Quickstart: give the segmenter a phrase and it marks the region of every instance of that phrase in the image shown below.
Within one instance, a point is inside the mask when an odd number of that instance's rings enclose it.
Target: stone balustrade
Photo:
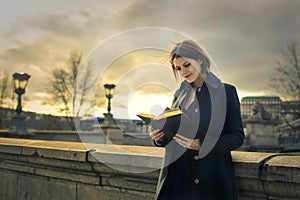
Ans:
[[[140,146],[130,146],[99,144],[90,144],[86,145],[76,142],[65,142],[23,139],[0,138],[0,200],[57,200],[61,199],[68,200],[102,200],[127,199],[131,200],[140,199],[153,199],[160,168],[164,153],[164,148]],[[236,151],[232,152],[236,171],[237,187],[240,199],[282,199],[293,200],[300,199],[300,155],[288,154],[261,153],[243,152]]]

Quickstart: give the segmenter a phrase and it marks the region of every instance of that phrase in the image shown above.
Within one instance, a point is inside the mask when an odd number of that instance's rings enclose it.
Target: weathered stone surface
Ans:
[[[139,172],[148,171],[153,171],[153,169],[161,169],[164,152],[164,148],[151,147],[131,146],[111,145],[107,145],[102,148],[93,148],[96,150],[89,154],[88,161],[93,162],[101,162],[120,170],[125,171]]]
[[[77,187],[77,200],[112,200],[116,199],[121,200],[150,200],[154,199],[154,194],[147,194],[135,191],[130,191],[118,188],[102,187],[99,186],[95,187],[87,186],[89,185],[78,184]]]
[[[18,139],[0,138],[0,199],[19,199],[40,199],[44,200],[53,199],[87,200],[94,199],[153,199],[160,168],[162,164],[164,152],[164,148],[150,147],[88,144],[84,146],[80,143],[54,142]],[[232,152],[236,174],[239,193],[239,199],[284,199],[291,200],[300,199],[300,156],[283,154],[243,152]]]
[[[300,184],[300,156],[292,155],[289,156],[285,155],[281,155],[283,156],[278,156],[274,157],[265,163],[266,171],[267,169],[267,180],[274,181],[280,181],[298,183]]]
[[[264,187],[263,181],[258,179],[259,178],[253,178],[241,177],[243,178],[238,177],[236,180],[236,182],[238,186],[238,190],[242,193],[249,193],[263,194],[265,193],[264,189],[263,185]]]
[[[66,171],[57,169],[53,169],[45,168],[47,169],[40,168],[36,168],[35,173],[37,175],[49,177],[62,179],[66,180],[75,181],[81,183],[87,183],[95,185],[99,185],[100,183],[100,177],[96,176],[96,174],[87,174],[69,170],[70,171]]]
[[[22,146],[20,146],[16,144],[9,144],[11,143],[6,144],[4,139],[4,142],[2,139],[4,138],[0,138],[0,152],[5,153],[17,154],[21,154],[22,152]]]
[[[50,179],[50,186],[49,190],[50,194],[50,199],[53,200],[76,200],[76,183],[69,182],[56,180],[57,179]]]
[[[88,171],[92,171],[92,167],[91,164],[85,162],[81,162],[69,160],[61,160],[50,158],[32,157],[27,157],[27,161],[30,163],[38,165],[54,167],[63,168],[71,170]]]
[[[249,152],[234,151],[232,154],[235,170],[236,176],[245,177],[256,177],[258,178],[260,171],[259,172],[261,163],[264,161],[269,158],[276,155],[277,154],[269,153],[263,153]]]
[[[17,199],[20,200],[42,200],[40,199],[46,200],[50,200],[50,194],[49,187],[50,189],[50,184],[49,179],[36,176],[24,175],[18,175],[18,188]]]
[[[10,161],[2,161],[4,162],[0,162],[0,168],[5,169],[16,171],[32,174],[34,174],[34,167],[26,165],[26,164],[18,162]]]
[[[2,169],[0,172],[0,199],[3,200],[13,200],[17,199],[17,180],[18,176],[16,174],[3,171]]]
[[[104,174],[112,174],[122,176],[128,176],[128,175],[132,177],[137,177],[147,179],[153,179],[157,180],[159,175],[160,169],[154,170],[155,169],[151,169],[149,172],[141,173],[130,173],[127,171],[121,171],[116,169],[118,168],[112,168],[113,166],[106,165],[102,163],[98,162],[99,163],[93,162],[92,165],[93,170],[94,170],[99,173]],[[116,167],[118,167],[117,165]]]
[[[41,157],[54,158],[68,160],[83,161],[83,162],[87,160],[86,154],[90,151],[86,149],[84,145],[80,143],[70,142],[60,142],[52,141],[34,140],[20,139],[4,138],[0,138],[0,152],[5,153],[19,154],[26,155],[32,155]]]
[[[286,199],[290,198],[295,199],[300,199],[299,190],[300,192],[300,184],[295,184],[286,182],[270,181],[269,181],[264,183],[264,186],[266,194],[269,194],[269,196],[277,197],[277,199]]]
[[[146,191],[155,193],[156,185],[157,181],[155,180],[139,179],[131,177],[125,177],[107,176],[103,176],[102,178],[101,185],[105,186],[109,186],[115,188],[122,188],[132,190],[142,191]]]

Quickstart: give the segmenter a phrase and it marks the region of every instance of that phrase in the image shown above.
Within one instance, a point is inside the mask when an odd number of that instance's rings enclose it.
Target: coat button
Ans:
[[[197,113],[198,113],[199,109],[197,108],[196,107],[194,111]]]
[[[199,160],[201,158],[197,155],[195,155],[194,158],[194,160]]]
[[[197,184],[199,184],[200,180],[199,182],[199,179],[194,179],[194,183]]]

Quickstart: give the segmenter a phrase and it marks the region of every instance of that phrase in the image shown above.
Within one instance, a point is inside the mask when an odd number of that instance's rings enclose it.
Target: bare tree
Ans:
[[[7,94],[8,80],[9,74],[5,71],[4,70],[3,74],[0,75],[1,76],[0,79],[0,106],[2,107],[4,103],[4,100],[7,96]]]
[[[8,96],[7,87],[8,89],[8,80],[9,76],[8,72],[4,71],[2,72],[4,73],[0,74],[1,78],[0,76],[0,128],[4,128],[4,119],[5,117],[3,108],[4,106],[4,101]]]
[[[288,44],[286,49],[282,52],[282,56],[277,62],[277,66],[275,69],[275,73],[270,77],[269,84],[270,88],[276,92],[281,96],[287,97],[288,99],[293,100],[300,101],[300,53],[296,42],[292,42]]]
[[[63,106],[58,110],[66,116],[68,123],[73,130],[75,129],[75,124],[74,126],[73,118],[78,116],[81,111],[87,97],[87,93],[91,90],[92,84],[94,83],[94,79],[92,77],[92,71],[88,68],[84,70],[81,70],[84,78],[82,83],[76,85],[76,80],[82,62],[82,58],[83,58],[82,54],[77,52],[73,52],[67,60],[65,68],[61,68],[55,69],[51,72],[51,76],[49,84],[49,92],[52,96],[52,100],[57,104],[63,104]],[[75,101],[79,102],[79,106],[75,109]]]

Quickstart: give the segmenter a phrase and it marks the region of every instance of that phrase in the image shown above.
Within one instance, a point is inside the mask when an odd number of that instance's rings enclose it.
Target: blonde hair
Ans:
[[[205,70],[210,68],[210,61],[208,57],[201,47],[195,42],[192,40],[182,40],[182,41],[175,43],[175,45],[171,48],[169,56],[169,62],[171,63],[174,75],[176,80],[178,79],[178,75],[175,69],[173,62],[175,58],[179,58],[180,57],[193,59],[197,61],[201,60],[202,61],[201,68]]]

